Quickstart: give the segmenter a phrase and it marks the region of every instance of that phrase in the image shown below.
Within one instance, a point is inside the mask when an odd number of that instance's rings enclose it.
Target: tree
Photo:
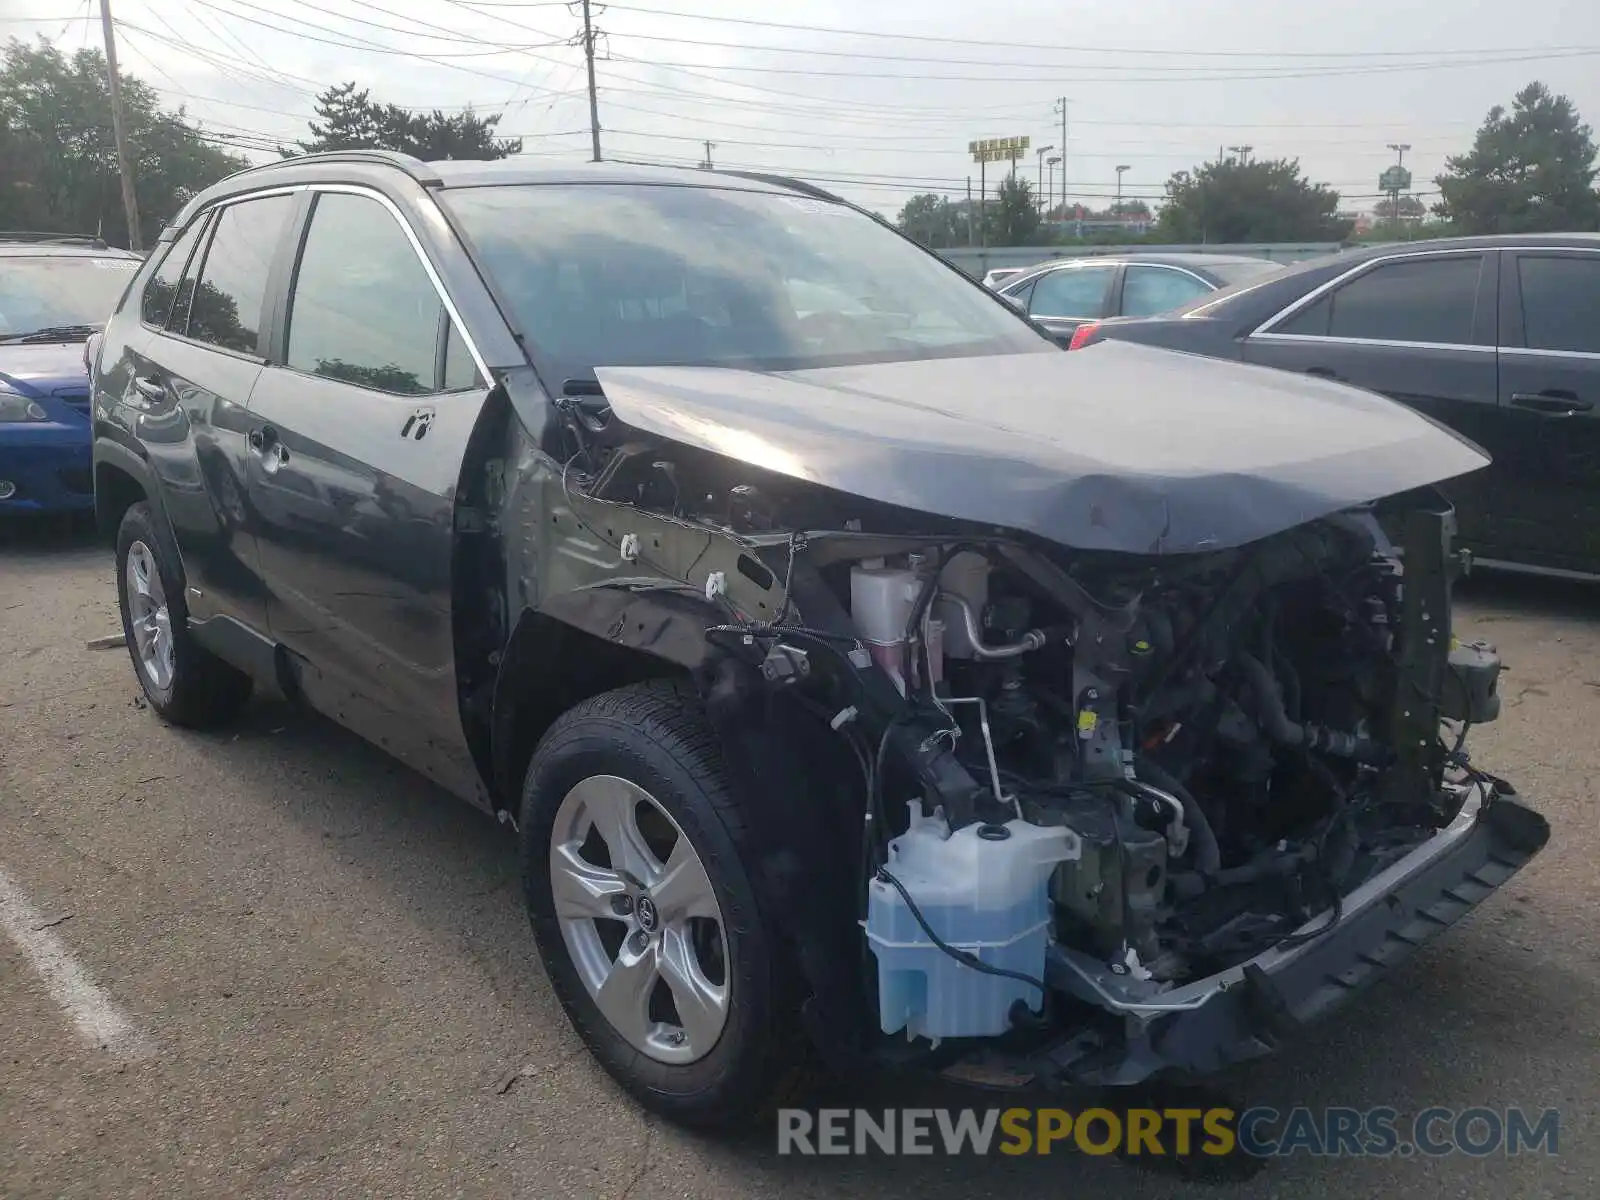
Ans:
[[[1297,160],[1257,160],[1219,159],[1189,171],[1176,172],[1165,184],[1166,202],[1161,210],[1156,230],[1163,241],[1182,243],[1339,241],[1349,234],[1352,222],[1337,218],[1338,192],[1303,179]]]
[[[439,110],[417,114],[397,105],[372,102],[369,91],[350,82],[329,87],[317,97],[315,108],[318,119],[309,123],[312,140],[297,142],[299,153],[357,149],[382,149],[400,152],[428,161],[448,159],[499,159],[521,152],[521,139],[495,137],[494,131],[502,115],[477,116],[470,108],[450,115]],[[286,158],[296,151],[284,150]]]
[[[925,246],[935,249],[967,244],[968,238],[964,214],[945,196],[928,193],[911,196],[900,210],[895,222],[901,231]]]
[[[1397,219],[1407,221],[1419,221],[1426,215],[1426,206],[1416,196],[1401,195],[1397,205],[1388,198],[1379,201],[1374,207],[1374,216],[1381,221],[1393,221]]]
[[[1552,94],[1543,83],[1533,82],[1515,96],[1510,114],[1498,105],[1490,110],[1469,153],[1447,159],[1447,171],[1436,178],[1442,197],[1433,210],[1465,234],[1592,230],[1600,227],[1600,200],[1594,191],[1596,147],[1589,126],[1582,123],[1568,97]]]
[[[81,50],[69,59],[47,42],[32,46],[12,38],[0,58],[0,227],[92,234],[98,232],[111,241],[126,245],[126,225],[119,188],[104,57],[98,50]],[[163,112],[152,88],[124,72],[122,91],[129,142],[134,161],[144,244],[152,244],[163,225],[199,190],[249,164],[209,143],[202,132],[188,123],[182,110]]]
[[[989,244],[999,246],[1019,246],[1031,244],[1040,224],[1040,217],[1029,180],[1013,172],[1001,181],[993,201],[988,205],[985,218]]]

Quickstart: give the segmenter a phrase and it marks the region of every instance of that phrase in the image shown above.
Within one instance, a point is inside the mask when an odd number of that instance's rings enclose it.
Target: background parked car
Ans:
[[[1283,271],[1282,264],[1255,257],[1176,253],[1084,258],[1044,264],[1002,284],[998,293],[1011,299],[1053,335],[1067,339],[1082,323],[1113,315],[1143,316],[1167,312],[1224,287],[1263,278]]]
[[[1107,339],[1128,340],[1292,370],[1367,387],[1421,410],[1482,446],[1493,456],[1493,466],[1451,482],[1444,489],[1457,506],[1462,541],[1484,561],[1534,570],[1600,574],[1600,302],[1600,234],[1575,234],[1461,239],[1389,245],[1314,261],[1153,320],[1112,321],[1079,330],[1073,348]]]
[[[113,310],[142,259],[89,238],[0,232],[0,514],[84,510],[93,508],[88,386],[83,345]]]
[[[1020,275],[1030,271],[1035,268],[1025,267],[1004,267],[1002,268],[992,268],[985,273],[983,280],[984,285],[992,289],[997,288]]]

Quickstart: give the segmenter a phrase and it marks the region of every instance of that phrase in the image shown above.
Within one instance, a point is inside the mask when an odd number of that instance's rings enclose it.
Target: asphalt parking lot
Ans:
[[[34,956],[0,936],[0,1196],[15,1197],[411,1196],[778,1197],[1166,1196],[1192,1193],[1195,1185],[1104,1159],[778,1159],[768,1137],[708,1141],[642,1116],[592,1064],[565,1023],[537,962],[516,892],[513,844],[505,831],[341,730],[278,705],[257,702],[237,729],[202,736],[167,728],[143,708],[125,651],[84,645],[118,628],[109,551],[49,529],[0,539],[0,897],[8,886],[83,973],[47,986]],[[1600,935],[1600,831],[1593,799],[1600,781],[1600,588],[1503,578],[1472,579],[1462,593],[1457,628],[1496,641],[1509,665],[1502,721],[1475,734],[1476,761],[1511,778],[1555,826],[1550,848],[1481,910],[1288,1054],[1234,1071],[1222,1083],[1252,1104],[1560,1109],[1559,1155],[1278,1161],[1225,1191],[1243,1197],[1581,1197],[1600,1196]],[[61,1001],[109,1004],[120,1021],[101,1050],[82,1041]],[[874,1103],[917,1103],[916,1093],[889,1087]]]

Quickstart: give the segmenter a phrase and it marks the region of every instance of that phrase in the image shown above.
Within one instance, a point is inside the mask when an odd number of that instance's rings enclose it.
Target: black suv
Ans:
[[[1460,754],[1465,724],[1494,719],[1497,657],[1448,638],[1451,516],[1428,485],[1482,467],[1477,449],[1398,404],[1342,385],[1125,345],[1067,355],[1005,302],[862,210],[790,179],[609,165],[545,168],[348,153],[288,160],[232,176],[186,205],[138,273],[97,349],[93,404],[96,513],[117,547],[117,590],[134,671],[155,712],[184,726],[224,722],[259,684],[326,714],[518,829],[526,905],[553,987],[592,1051],[643,1103],[708,1126],[750,1117],[787,1094],[808,1060],[974,1068],[1023,1080],[1133,1083],[1159,1070],[1205,1071],[1276,1045],[1486,897],[1545,842],[1545,824]],[[1399,575],[1385,525],[1406,531]]]

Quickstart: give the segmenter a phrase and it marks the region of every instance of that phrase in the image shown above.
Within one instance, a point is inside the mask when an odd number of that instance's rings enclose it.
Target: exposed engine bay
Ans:
[[[1476,777],[1463,752],[1467,727],[1497,717],[1499,660],[1491,646],[1455,644],[1450,634],[1450,512],[1423,499],[1338,513],[1232,549],[1177,555],[1080,552],[959,522],[951,533],[918,531],[941,523],[864,501],[857,516],[838,520],[839,498],[763,477],[758,485],[680,465],[648,447],[625,447],[561,482],[574,509],[652,511],[679,528],[714,531],[743,547],[736,589],[723,571],[677,571],[675,586],[721,608],[707,641],[757,667],[769,691],[799,694],[850,748],[861,778],[859,845],[859,914],[882,1033],[932,1039],[996,1036],[1037,1018],[1053,991],[1119,1012],[1327,931],[1339,922],[1341,897],[1421,845],[1456,817]],[[612,530],[613,546],[655,572],[662,555]],[[753,580],[777,601],[758,613],[738,596]],[[1405,571],[1384,528],[1403,530]]]

